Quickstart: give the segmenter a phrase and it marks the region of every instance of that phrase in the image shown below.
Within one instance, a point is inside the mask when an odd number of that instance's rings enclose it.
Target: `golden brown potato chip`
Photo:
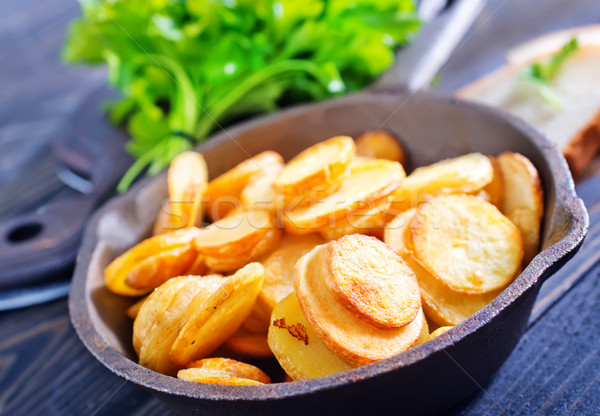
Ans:
[[[195,360],[202,358],[209,354],[234,334],[249,314],[260,290],[264,277],[264,267],[258,263],[250,263],[228,278],[222,286],[211,297],[201,304],[185,324],[175,339],[170,352],[170,358],[177,365],[184,366]]]
[[[127,308],[126,313],[129,318],[133,320],[137,317],[138,314],[141,307],[148,297],[146,296],[137,301]]]
[[[291,293],[274,307],[268,335],[268,345],[282,367],[293,380],[302,380],[334,374],[354,368],[325,346],[310,326],[301,309],[295,294]]]
[[[416,212],[416,208],[412,208],[399,214],[391,221],[386,226],[384,232],[384,239],[383,241],[399,253],[404,258],[408,255],[412,255],[410,222]]]
[[[256,300],[251,311],[251,312],[242,325],[243,328],[250,332],[261,334],[266,334],[268,330],[272,308],[269,304],[267,304],[263,298],[259,295]]]
[[[240,198],[242,207],[246,210],[263,210],[271,212],[276,212],[278,206],[283,208],[283,199],[278,201],[278,196],[273,183],[285,165],[281,164],[271,166],[267,169],[256,174],[250,179],[248,185],[242,190]]]
[[[410,268],[414,271],[420,287],[422,300],[422,306],[427,317],[438,325],[456,325],[475,313],[491,302],[503,289],[481,294],[470,294],[460,293],[452,290],[431,275],[412,255],[410,222],[417,209],[412,209],[399,214],[386,228],[384,241],[401,255]]]
[[[523,265],[528,264],[539,251],[541,222],[544,212],[544,197],[540,179],[535,166],[522,154],[506,152],[497,157],[504,176],[504,200],[501,210],[517,227],[522,234],[524,251]]]
[[[225,278],[214,276],[185,276],[172,279],[162,285],[153,292],[142,306],[134,323],[134,332],[133,337],[134,347],[138,353],[140,364],[155,371],[171,375],[175,374],[177,367],[170,361],[169,356],[170,349],[180,330],[185,325],[187,308],[191,301],[197,297],[206,298],[212,296],[215,284],[224,284]]]
[[[426,166],[415,169],[402,183],[393,194],[392,207],[399,212],[416,207],[421,203],[440,195],[459,193],[474,193],[480,190],[493,180],[493,167],[488,157],[478,153],[472,153],[467,155],[445,160]]]
[[[204,228],[200,229],[195,240],[195,244],[199,252],[208,255],[225,255],[244,254],[250,252],[255,245],[258,244],[273,227],[271,215],[265,211],[242,211],[217,221]]]
[[[272,357],[273,355],[268,345],[267,338],[267,333],[256,333],[250,332],[242,327],[238,331],[225,342],[225,346],[236,353],[251,357],[262,359]]]
[[[337,301],[325,283],[326,265],[328,261],[328,244],[317,247],[299,260],[296,266],[296,273],[295,292],[298,298],[301,308],[311,327],[328,348],[344,360],[357,365],[363,365],[387,358],[406,350],[418,339],[421,332],[423,321],[421,308],[411,323],[400,328],[383,330],[372,325],[361,319]],[[357,253],[349,253],[350,257]]]
[[[276,191],[286,196],[297,197],[315,197],[328,195],[338,187],[356,148],[353,139],[347,136],[337,136],[311,146],[290,160],[275,180]]]
[[[195,241],[195,246],[200,253],[205,256],[205,262],[209,268],[219,271],[233,271],[256,259],[274,246],[280,238],[280,233],[273,225],[273,219],[267,211],[241,211],[233,215],[228,216],[200,230]]]
[[[229,376],[227,372],[218,370],[199,368],[192,368],[188,369],[183,369],[178,371],[177,378],[187,381],[208,384],[231,385],[241,386],[252,385],[263,385],[264,383],[244,378]]]
[[[432,275],[453,290],[465,293],[487,293],[503,287],[512,281],[519,268],[523,254],[521,238],[518,229],[491,204],[473,196],[463,195],[450,195],[438,197],[419,207],[410,224],[414,255]]]
[[[356,140],[356,154],[359,156],[377,159],[385,159],[399,162],[400,164],[404,165],[405,161],[405,153],[402,146],[396,137],[389,132],[382,130],[372,130],[364,133]]]
[[[242,162],[235,167],[209,182],[204,196],[208,199],[208,214],[212,219],[216,221],[225,217],[229,211],[241,205],[240,199],[241,193],[252,177],[258,173],[268,170],[283,163],[283,159],[278,153],[271,151],[265,151]]]
[[[483,308],[494,300],[503,290],[503,288],[480,294],[469,294],[457,292],[449,288],[434,277],[416,260],[411,257],[404,259],[407,263],[414,271],[421,289],[423,308],[428,318],[438,325],[456,325],[463,321]]]
[[[125,279],[125,284],[133,289],[150,290],[159,286],[172,277],[184,275],[199,255],[192,243],[189,243],[188,245],[176,247],[170,250],[154,254],[142,261],[128,273]]]
[[[283,239],[279,248],[272,253],[264,262],[265,270],[265,279],[259,297],[267,303],[271,309],[294,290],[294,271],[296,263],[301,257],[318,245],[326,242],[319,235],[308,235],[299,236],[286,235]]]
[[[270,252],[274,250],[281,238],[282,232],[278,229],[274,228],[267,233],[262,240],[259,241],[250,252],[233,255],[227,257],[222,254],[207,256],[205,260],[206,263],[211,269],[219,271],[228,272],[234,271],[253,261],[257,261],[261,259]]]
[[[135,352],[139,355],[144,340],[147,339],[150,332],[161,313],[168,309],[176,295],[187,282],[187,279],[179,278],[174,278],[162,285],[160,290],[155,290],[146,298],[145,307],[140,307],[133,326],[133,332],[132,341]]]
[[[481,191],[484,192],[488,195],[489,199],[488,203],[489,202],[496,206],[498,209],[502,210],[503,203],[504,199],[504,176],[499,162],[497,158],[489,156],[489,158],[493,168],[493,176],[492,181],[485,186]]]
[[[188,381],[212,384],[241,385],[258,385],[270,383],[270,378],[258,368],[249,364],[226,358],[215,357],[201,360],[190,363],[187,369],[180,370],[176,376],[180,379]]]
[[[184,322],[187,322],[208,299],[211,296],[217,292],[226,281],[227,277],[217,274],[210,274],[205,276],[197,276],[202,280],[201,284],[203,288],[201,292],[194,296],[188,304],[185,313]]]
[[[292,234],[305,234],[317,231],[329,227],[354,212],[368,208],[370,204],[387,196],[398,187],[405,175],[402,166],[397,162],[382,160],[368,160],[351,167],[347,176],[340,189],[317,203],[309,206],[299,206],[284,214],[283,220],[286,231]]]
[[[198,254],[194,261],[186,271],[181,275],[195,275],[200,276],[208,274],[209,270],[208,266],[206,265],[205,260],[203,256]]]
[[[353,234],[357,233],[361,234],[370,235],[381,238],[382,236],[383,227],[394,217],[390,210],[391,202],[388,198],[382,198],[381,200],[368,203],[369,208],[351,213],[344,217],[340,220],[331,225],[321,229],[320,234],[325,238],[329,240],[337,239],[345,235]]]
[[[192,151],[186,151],[176,156],[172,161],[169,167],[167,179],[169,192],[170,208],[173,212],[175,216],[181,217],[186,226],[197,226],[198,220],[202,221],[203,213],[202,199],[206,190],[208,182],[208,171],[206,163],[202,155]]]
[[[170,203],[168,199],[159,212],[155,221],[153,229],[153,235],[157,235],[171,232],[178,229],[185,228],[187,224],[184,222],[182,217],[176,216],[170,211]]]
[[[421,330],[419,337],[411,347],[414,347],[421,344],[425,342],[429,339],[429,327],[425,314],[422,315],[423,319],[422,318],[423,322]]]
[[[414,320],[421,307],[419,287],[414,273],[404,262],[401,257],[388,246],[375,238],[352,233],[328,244],[324,278],[329,289],[339,302],[358,317],[371,325],[384,330],[401,328]]]
[[[186,248],[180,253],[185,256],[186,261],[180,264],[176,258],[170,255],[160,259],[155,263],[150,262],[142,266],[148,275],[141,275],[134,270],[152,257],[164,252],[168,252],[181,247],[189,247],[199,231],[196,227],[191,227],[151,237],[133,247],[112,261],[105,270],[105,281],[108,289],[115,293],[127,296],[138,296],[146,293],[156,286],[151,287],[144,282],[162,282],[179,275],[188,268],[195,259]],[[139,288],[130,287],[126,280],[128,275],[133,272],[138,275],[133,279]],[[176,264],[165,264],[164,261],[172,261]],[[148,267],[152,265],[162,266],[157,268]]]
[[[446,332],[454,327],[455,326],[442,326],[438,328],[430,334],[427,340],[430,340]]]
[[[238,377],[253,380],[265,384],[270,383],[270,378],[261,370],[259,368],[249,364],[228,358],[212,357],[192,362],[187,368],[195,368],[208,369],[222,371],[229,373],[231,377]]]

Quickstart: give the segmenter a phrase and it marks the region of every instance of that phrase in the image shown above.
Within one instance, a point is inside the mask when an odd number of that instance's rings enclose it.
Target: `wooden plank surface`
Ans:
[[[104,81],[105,70],[61,66],[58,54],[67,22],[78,14],[78,5],[72,0],[19,1],[0,0],[0,106],[0,219],[52,198],[63,188],[53,175],[57,165],[47,156],[50,143],[64,132],[69,116],[84,97]],[[596,263],[600,250],[600,206],[594,205],[591,232],[581,251],[572,262],[546,284],[536,305],[530,328],[507,361],[483,390],[449,413],[455,415],[516,415],[553,414],[600,415],[600,267]],[[0,314],[0,415],[155,415],[170,414],[168,410],[149,393],[127,383],[107,370],[91,356],[79,341],[69,322],[66,300],[59,300],[48,304]],[[600,5],[597,0],[490,0],[471,37],[457,52],[441,72],[440,91],[448,92],[501,63],[504,49],[529,37],[551,29],[600,21]],[[595,192],[588,191],[589,198],[595,198]]]

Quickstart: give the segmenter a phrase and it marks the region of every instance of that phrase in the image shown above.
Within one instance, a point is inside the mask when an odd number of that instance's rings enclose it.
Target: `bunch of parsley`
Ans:
[[[115,124],[126,123],[131,139],[126,149],[136,160],[120,182],[118,189],[123,192],[144,169],[150,176],[165,168],[175,155],[190,148],[219,127],[252,115],[274,111],[280,107],[302,102],[316,101],[363,88],[393,63],[395,48],[409,41],[420,27],[413,0],[80,0],[83,15],[72,23],[64,50],[64,57],[69,63],[108,64],[109,82],[122,93],[122,98],[109,107],[110,117]]]

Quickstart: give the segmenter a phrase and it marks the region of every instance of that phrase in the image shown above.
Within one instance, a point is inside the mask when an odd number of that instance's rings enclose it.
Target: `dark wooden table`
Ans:
[[[78,14],[78,4],[71,0],[0,0],[0,198],[0,219],[25,211],[46,201],[64,197],[66,191],[55,175],[56,163],[48,154],[50,144],[64,133],[70,116],[85,96],[105,82],[105,70],[65,67],[60,63],[59,52],[67,23]],[[600,254],[600,181],[580,183],[579,192],[588,203],[592,224],[589,235],[579,254],[543,287],[535,307],[528,331],[504,365],[480,392],[449,413],[459,415],[548,414],[599,415],[600,410],[600,268],[597,264]],[[0,314],[0,415],[138,415],[169,414],[168,410],[149,393],[127,383],[107,370],[92,357],[79,341],[69,322],[67,303],[65,299],[42,305]],[[447,93],[502,63],[505,48],[552,29],[600,22],[600,3],[596,0],[492,0],[466,40],[441,72],[440,91]]]

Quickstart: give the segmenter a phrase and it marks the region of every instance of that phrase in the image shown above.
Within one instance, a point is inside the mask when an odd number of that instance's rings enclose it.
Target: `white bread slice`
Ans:
[[[477,101],[506,110],[520,117],[538,129],[563,152],[574,176],[579,175],[593,158],[600,148],[600,26],[594,26],[578,32],[574,29],[551,34],[511,50],[509,57],[511,63],[457,91],[456,95],[461,98]],[[563,105],[561,109],[554,107],[543,98],[529,81],[521,79],[521,74],[524,68],[533,62],[553,54],[565,44],[574,33],[583,39],[578,50],[568,57],[549,84],[550,88]]]

